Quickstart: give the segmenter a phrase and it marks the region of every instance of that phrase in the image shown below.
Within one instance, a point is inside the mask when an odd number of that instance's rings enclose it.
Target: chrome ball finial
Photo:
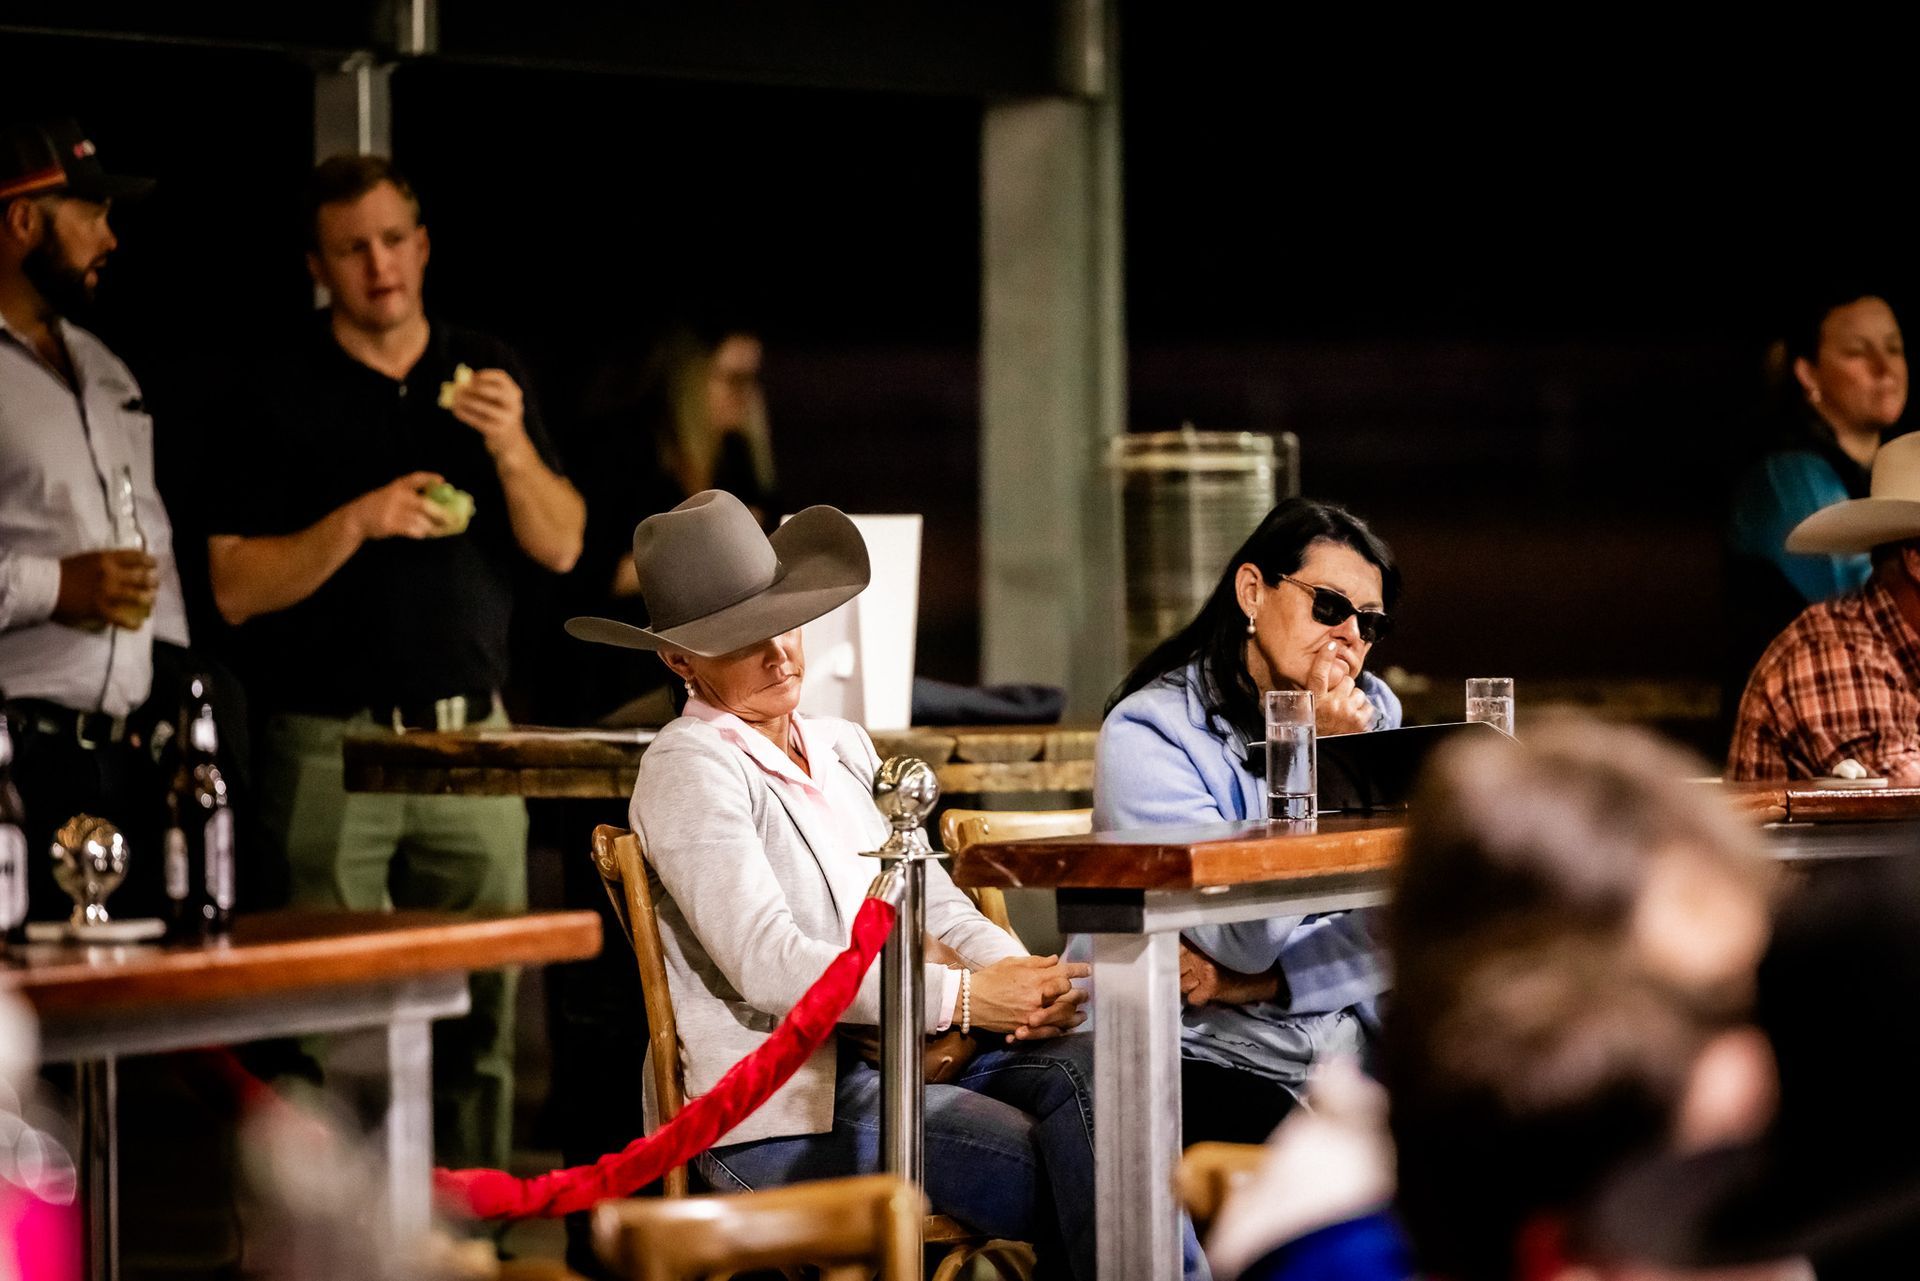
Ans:
[[[52,848],[55,881],[76,903],[70,922],[75,927],[101,925],[110,920],[104,901],[122,882],[127,871],[128,845],[122,833],[111,822],[89,815],[76,815],[58,830]]]
[[[921,828],[939,801],[940,787],[935,772],[925,761],[911,757],[891,757],[883,763],[875,777],[873,792],[876,805],[896,832]]]

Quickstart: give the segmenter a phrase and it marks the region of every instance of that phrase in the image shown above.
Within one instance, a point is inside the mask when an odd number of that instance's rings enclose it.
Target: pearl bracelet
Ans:
[[[970,1003],[971,981],[971,971],[962,969],[960,983],[961,1025],[960,1030],[964,1036],[971,1033],[971,1007]]]

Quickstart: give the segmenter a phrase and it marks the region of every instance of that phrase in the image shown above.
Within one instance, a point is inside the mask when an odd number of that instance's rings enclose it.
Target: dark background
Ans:
[[[1516,54],[1382,48],[1229,7],[1123,5],[1127,291],[1132,426],[1286,429],[1301,437],[1306,492],[1343,501],[1374,520],[1407,564],[1401,629],[1376,660],[1450,680],[1475,669],[1531,677],[1713,678],[1719,655],[1721,490],[1768,417],[1761,358],[1785,302],[1816,274],[1865,273],[1900,306],[1916,265],[1904,198],[1911,147],[1904,111],[1869,70],[1822,83],[1815,51],[1728,60],[1618,33],[1653,62],[1571,64],[1595,33],[1516,33]],[[756,318],[769,342],[768,397],[789,502],[926,513],[920,669],[958,681],[978,675],[979,96],[942,84],[854,90],[422,59],[395,73],[394,151],[421,191],[434,240],[429,305],[522,347],[550,418],[565,437],[587,382],[604,362],[638,360],[645,334],[667,315],[717,306]],[[123,243],[93,321],[149,387],[179,525],[193,530],[197,459],[193,408],[257,345],[311,306],[295,206],[311,148],[308,67],[282,51],[0,33],[0,102],[79,113],[111,166],[161,177],[158,194],[120,219]],[[352,25],[317,21],[313,39],[351,41]]]

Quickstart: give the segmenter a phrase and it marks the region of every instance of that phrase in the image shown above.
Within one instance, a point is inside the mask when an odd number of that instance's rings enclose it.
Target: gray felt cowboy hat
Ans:
[[[1832,505],[1809,516],[1789,533],[1785,546],[1788,551],[1798,553],[1863,553],[1883,544],[1920,538],[1920,434],[1910,434],[1886,443],[1878,451],[1872,469],[1869,497]]]
[[[650,626],[640,627],[599,617],[576,617],[565,623],[567,632],[578,639],[642,650],[673,646],[705,658],[728,654],[789,631],[826,614],[864,590],[870,579],[868,551],[854,523],[838,509],[822,504],[799,512],[768,537],[740,500],[721,490],[706,490],[666,512],[645,518],[633,533],[633,553]]]

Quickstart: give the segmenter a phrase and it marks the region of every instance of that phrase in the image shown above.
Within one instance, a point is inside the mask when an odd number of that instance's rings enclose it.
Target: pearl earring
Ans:
[[[689,698],[697,697],[694,685],[690,679],[684,682],[686,693]]]
[[[1247,615],[1247,636],[1255,636],[1256,630],[1255,616],[1252,612]]]

